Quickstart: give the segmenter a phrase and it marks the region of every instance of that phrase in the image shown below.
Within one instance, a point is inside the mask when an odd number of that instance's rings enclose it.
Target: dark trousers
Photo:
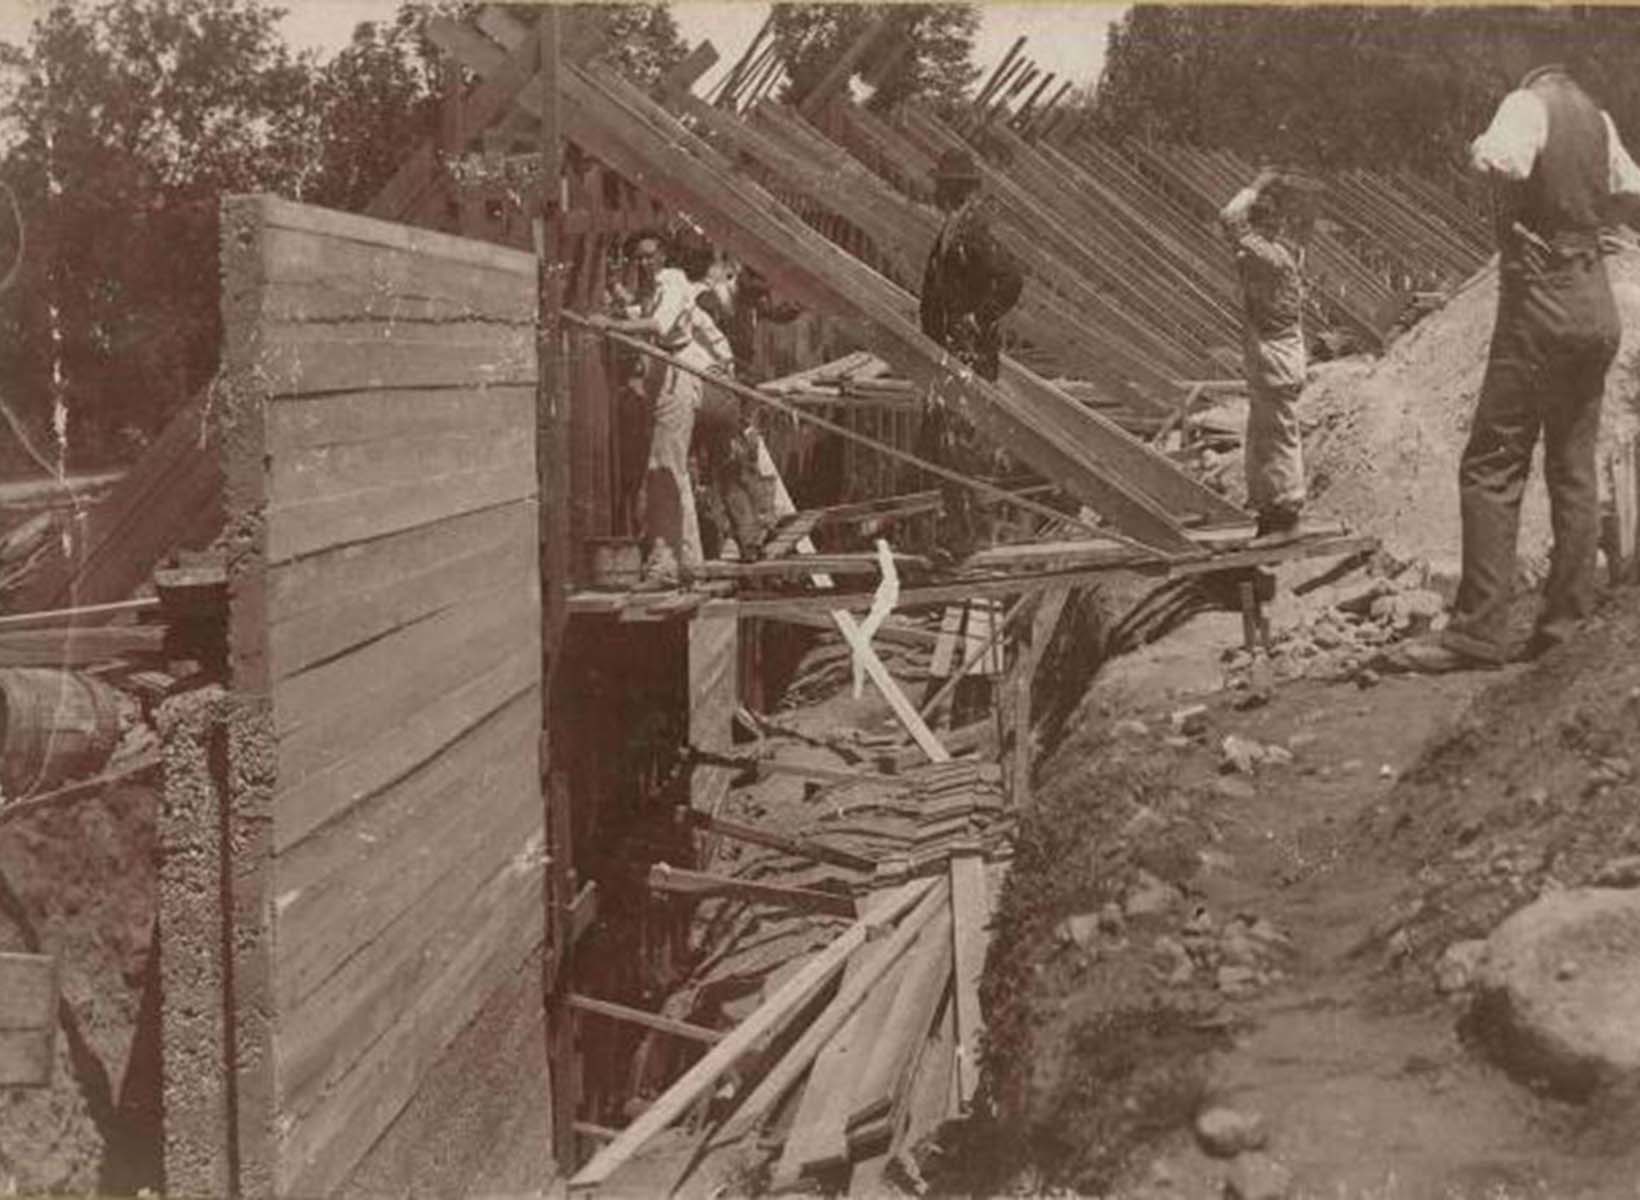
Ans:
[[[1605,375],[1617,348],[1619,332],[1613,299],[1602,261],[1593,254],[1536,269],[1506,263],[1487,368],[1459,474],[1463,545],[1462,577],[1447,642],[1465,653],[1498,660],[1508,657],[1508,620],[1514,582],[1520,507],[1537,439],[1542,432],[1554,544],[1536,634],[1540,643],[1561,641],[1593,610],[1599,518],[1596,452]]]

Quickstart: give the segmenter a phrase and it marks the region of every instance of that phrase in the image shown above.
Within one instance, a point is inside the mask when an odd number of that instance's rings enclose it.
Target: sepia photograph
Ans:
[[[1640,1187],[1640,5],[462,0],[0,0],[0,1195],[168,1200],[1085,1197],[1101,1200],[1636,1200]]]

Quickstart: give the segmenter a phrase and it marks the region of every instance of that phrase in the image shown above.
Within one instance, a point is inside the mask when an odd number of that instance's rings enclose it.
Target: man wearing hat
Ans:
[[[1518,657],[1535,658],[1564,641],[1594,609],[1599,510],[1596,456],[1606,372],[1619,346],[1620,328],[1599,234],[1603,226],[1640,211],[1640,170],[1628,155],[1613,123],[1561,65],[1544,65],[1525,73],[1471,149],[1473,166],[1492,178],[1500,259],[1498,306],[1486,370],[1459,470],[1463,570],[1449,625],[1439,636],[1395,648],[1379,666],[1428,673],[1492,666],[1517,656],[1509,640],[1520,508],[1537,440],[1542,434],[1553,543],[1548,574],[1533,633]],[[1541,20],[1516,27],[1498,55],[1518,71],[1539,51],[1535,34],[1553,22]]]
[[[1304,251],[1315,218],[1314,186],[1297,174],[1266,168],[1224,208],[1219,217],[1234,250],[1243,294],[1244,320],[1244,364],[1250,396],[1243,460],[1249,504],[1257,516],[1257,536],[1267,540],[1288,539],[1296,534],[1306,492],[1297,404],[1306,378],[1307,352],[1302,326]]]
[[[926,264],[921,290],[919,314],[922,331],[945,348],[962,365],[988,382],[998,379],[1001,346],[1000,321],[1017,303],[1025,281],[1019,267],[991,230],[985,209],[979,169],[968,151],[953,148],[942,155],[933,174],[935,203],[946,216]],[[979,448],[972,424],[938,393],[931,395],[924,409],[918,448],[923,457],[971,476],[993,473],[994,459]],[[941,548],[956,558],[966,555],[987,539],[971,489],[948,483],[942,485],[944,517],[940,531]]]

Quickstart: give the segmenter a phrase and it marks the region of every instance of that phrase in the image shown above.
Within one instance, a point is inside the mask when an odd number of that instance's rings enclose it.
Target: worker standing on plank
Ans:
[[[1619,344],[1620,326],[1603,259],[1600,229],[1640,195],[1640,172],[1624,147],[1611,120],[1560,65],[1532,69],[1502,101],[1489,128],[1471,145],[1472,165],[1494,181],[1500,264],[1499,300],[1488,362],[1459,473],[1463,572],[1449,625],[1440,635],[1391,650],[1382,667],[1430,673],[1498,665],[1512,657],[1508,626],[1514,585],[1520,505],[1541,430],[1553,537],[1550,568],[1535,629],[1519,657],[1535,658],[1565,640],[1593,610],[1599,521],[1596,451],[1606,373]],[[1530,28],[1508,43],[1517,68],[1531,62]]]
[[[683,574],[699,567],[702,561],[700,533],[688,467],[691,437],[704,385],[698,377],[653,357],[646,362],[645,390],[654,417],[644,485],[645,532],[651,541],[639,587],[648,591],[680,586]],[[680,364],[732,373],[733,357],[727,339],[695,303],[698,288],[681,269],[666,265],[661,237],[644,233],[635,240],[633,256],[638,275],[637,301],[623,317],[596,316],[590,323],[616,332],[647,336]]]
[[[708,389],[695,435],[708,485],[702,497],[707,525],[716,531],[720,557],[727,561],[757,561],[761,556],[765,533],[775,516],[762,501],[762,478],[758,470],[759,436],[746,400],[721,389]],[[699,289],[697,303],[727,337],[733,354],[735,376],[740,382],[756,384],[758,375],[755,358],[757,328],[761,319],[781,323],[793,320],[801,311],[794,305],[774,303],[766,285],[753,273],[725,260],[715,260],[704,271],[706,281]]]
[[[942,155],[934,173],[935,203],[946,215],[926,264],[920,296],[919,316],[922,330],[974,374],[992,383],[999,377],[1001,341],[1000,322],[1017,304],[1025,281],[1019,266],[991,230],[979,169],[968,151],[953,148]],[[934,391],[925,403],[918,440],[918,455],[970,476],[997,474],[997,456],[982,449],[971,422],[957,409],[955,400]],[[970,489],[942,480],[944,514],[939,534],[940,551],[955,558],[964,557],[990,538]]]
[[[1257,515],[1257,538],[1284,539],[1296,535],[1306,495],[1301,433],[1296,407],[1306,378],[1307,353],[1302,324],[1304,301],[1303,254],[1315,220],[1315,185],[1299,176],[1266,168],[1221,211],[1220,221],[1233,246],[1242,289],[1244,313],[1243,352],[1249,395],[1249,412],[1243,448],[1248,503]]]

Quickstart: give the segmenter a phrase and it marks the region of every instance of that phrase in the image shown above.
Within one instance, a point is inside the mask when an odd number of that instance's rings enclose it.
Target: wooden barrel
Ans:
[[[120,739],[119,710],[115,693],[105,684],[86,675],[58,669],[17,668],[0,670],[0,788],[8,800],[44,791],[69,780],[94,774],[105,765]]]

